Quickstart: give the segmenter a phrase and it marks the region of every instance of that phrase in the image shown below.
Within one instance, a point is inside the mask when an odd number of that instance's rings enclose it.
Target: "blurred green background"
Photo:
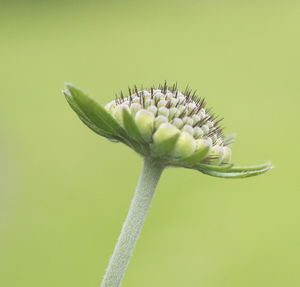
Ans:
[[[94,134],[79,121],[60,93],[65,81],[73,82],[104,103],[114,98],[114,94],[132,84],[148,86],[168,80],[169,84],[177,81],[183,89],[188,82],[201,96],[205,96],[215,112],[225,117],[226,133],[236,132],[238,136],[233,149],[233,161],[237,164],[258,164],[271,159],[277,168],[262,176],[241,180],[215,179],[190,170],[170,169],[163,174],[147,220],[122,286],[186,286],[225,287],[300,286],[300,224],[298,163],[299,157],[299,136],[300,1],[188,1],[0,1],[0,286],[7,287],[23,286],[66,287],[99,286],[129,206],[142,165],[142,160],[132,151],[120,144],[114,144]]]

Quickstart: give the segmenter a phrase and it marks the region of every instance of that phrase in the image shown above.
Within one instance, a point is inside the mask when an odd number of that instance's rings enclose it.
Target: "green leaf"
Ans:
[[[233,166],[233,164],[214,165],[206,164],[202,164],[200,163],[196,165],[196,168],[215,171],[221,172],[226,171],[232,168]]]
[[[149,145],[143,138],[134,120],[128,111],[129,110],[123,109],[122,113],[123,117],[123,124],[126,131],[130,138],[132,139],[131,142],[135,149],[136,150],[143,154],[149,154],[150,150],[149,149]]]
[[[124,109],[123,112],[123,121],[124,127],[128,135],[133,139],[140,143],[145,143],[145,141],[142,136],[134,120],[128,110]]]
[[[222,172],[212,170],[198,169],[203,173],[212,176],[216,177],[225,178],[243,178],[250,177],[254,176],[259,175],[266,172],[272,168],[273,167],[269,167],[262,169],[243,172],[231,172],[230,169],[228,171]]]
[[[81,109],[77,106],[68,90],[67,91],[63,91],[63,95],[64,94],[66,99],[70,106],[75,112],[81,121],[86,125],[92,130],[99,135],[103,136],[109,139],[114,139],[114,136],[111,134],[101,129],[91,122]]]
[[[190,156],[179,161],[182,162],[184,164],[193,165],[199,162],[207,156],[209,152],[210,148],[208,145],[207,147],[201,150],[195,152]]]
[[[235,166],[230,169],[230,172],[240,172],[255,171],[262,170],[266,168],[270,168],[272,167],[272,163],[270,162],[271,161],[267,162],[263,164],[254,166],[242,167],[237,167]]]
[[[126,133],[122,127],[118,123],[103,107],[90,97],[84,92],[72,84],[66,84],[67,89],[64,93],[69,103],[72,108],[78,115],[85,124],[93,130],[102,135],[122,141],[126,143],[128,141]]]

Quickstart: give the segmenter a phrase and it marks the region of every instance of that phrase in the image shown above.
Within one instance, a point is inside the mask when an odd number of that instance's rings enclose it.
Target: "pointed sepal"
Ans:
[[[235,172],[242,172],[257,171],[267,169],[271,169],[273,168],[272,163],[273,162],[269,161],[265,163],[260,165],[249,166],[243,167],[237,166],[233,166],[230,170],[230,171]]]
[[[67,100],[71,107],[76,113],[81,120],[91,129],[95,132],[110,139],[113,139],[127,143],[128,143],[126,132],[124,130],[116,120],[98,103],[93,99],[86,93],[72,84],[66,84],[66,88],[63,92]]]
[[[261,165],[246,167],[232,167],[225,169],[222,170],[222,166],[214,166],[216,167],[210,166],[198,165],[198,170],[205,174],[216,177],[225,178],[245,178],[254,176],[262,174],[268,171],[273,168],[273,167],[270,162]]]

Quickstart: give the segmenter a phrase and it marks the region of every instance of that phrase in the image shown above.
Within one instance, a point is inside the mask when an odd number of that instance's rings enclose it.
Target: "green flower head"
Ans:
[[[168,87],[166,83],[155,88],[138,90],[136,86],[129,90],[129,94],[126,98],[122,93],[104,107],[90,97],[83,91],[71,84],[66,84],[66,88],[63,92],[72,109],[76,112],[79,118],[91,129],[98,134],[114,142],[122,142],[144,157],[148,157],[165,166],[175,166],[193,169],[212,176],[227,178],[239,178],[257,175],[265,172],[272,168],[270,161],[259,166],[241,167],[235,167],[231,162],[231,147],[234,136],[224,136],[223,129],[220,124],[223,119],[216,116],[206,106],[204,98],[200,98],[187,87],[184,92],[179,92],[176,85]]]

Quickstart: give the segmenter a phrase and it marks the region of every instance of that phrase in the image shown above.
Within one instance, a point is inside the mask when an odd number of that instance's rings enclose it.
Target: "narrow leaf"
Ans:
[[[262,170],[266,168],[270,168],[272,167],[272,163],[270,162],[271,161],[267,162],[263,164],[254,166],[242,167],[237,167],[235,166],[230,169],[230,172],[240,172],[255,171]]]
[[[233,166],[233,164],[214,165],[206,164],[202,164],[200,163],[196,165],[197,168],[202,169],[216,171],[221,172],[226,171],[230,169],[230,171]]]
[[[207,147],[201,150],[195,152],[190,156],[181,160],[182,163],[185,164],[192,165],[198,163],[203,159],[206,157],[209,152],[210,148],[208,145]]]
[[[265,168],[260,170],[255,170],[244,172],[221,172],[210,170],[203,170],[205,169],[199,170],[203,173],[211,176],[223,178],[245,178],[258,175],[266,172],[272,168],[270,167]]]
[[[145,142],[134,120],[129,112],[125,109],[123,111],[123,123],[126,131],[129,136],[133,139],[140,143],[145,143]]]

